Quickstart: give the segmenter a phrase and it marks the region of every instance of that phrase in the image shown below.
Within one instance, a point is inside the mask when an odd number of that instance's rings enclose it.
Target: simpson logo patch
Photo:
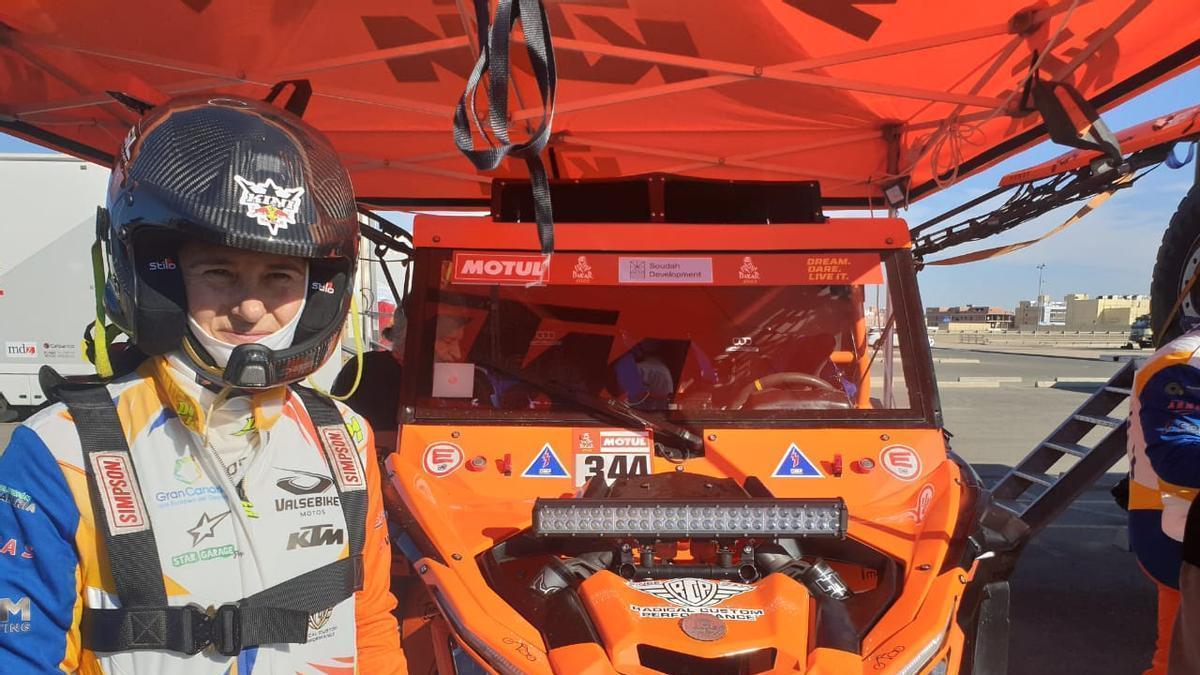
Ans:
[[[296,223],[296,219],[305,190],[303,187],[284,188],[278,185],[270,178],[263,182],[255,182],[238,175],[233,178],[241,190],[239,205],[247,207],[246,216],[256,219],[257,223],[269,229],[271,236],[277,236],[279,229],[287,229],[289,225]]]
[[[319,427],[323,440],[323,445],[333,469],[334,476],[341,490],[345,491],[362,490],[366,488],[365,478],[356,446],[351,441],[345,429],[339,426]]]
[[[138,483],[134,474],[130,457],[127,452],[102,452],[92,454],[90,460],[105,507],[105,513],[110,533],[114,535],[128,534],[148,530],[150,525]]]

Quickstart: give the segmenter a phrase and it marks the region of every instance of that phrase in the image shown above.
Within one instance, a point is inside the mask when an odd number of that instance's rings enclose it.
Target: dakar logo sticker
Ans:
[[[748,282],[756,282],[760,280],[761,276],[758,268],[752,260],[750,256],[745,256],[738,272],[739,279]]]
[[[284,188],[278,185],[270,178],[260,183],[249,180],[237,174],[233,179],[242,190],[238,205],[247,206],[247,216],[256,219],[259,224],[269,229],[271,236],[276,236],[279,230],[296,223],[296,218],[305,189],[302,187]]]
[[[594,279],[592,268],[588,262],[586,256],[578,256],[577,261],[572,271],[572,279],[577,282],[590,282]]]

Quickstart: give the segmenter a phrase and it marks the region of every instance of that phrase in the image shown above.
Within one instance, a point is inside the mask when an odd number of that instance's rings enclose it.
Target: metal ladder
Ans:
[[[1029,526],[1032,535],[1054,519],[1126,453],[1127,421],[1110,416],[1114,410],[1130,398],[1137,361],[1131,360],[998,482],[992,489],[993,502],[1016,515]],[[1082,439],[1100,426],[1110,430],[1092,447],[1081,444]],[[1075,458],[1069,468],[1056,477],[1046,473],[1065,457]]]

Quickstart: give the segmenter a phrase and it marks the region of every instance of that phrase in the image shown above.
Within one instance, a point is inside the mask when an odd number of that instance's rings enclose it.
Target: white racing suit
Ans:
[[[111,529],[148,520],[155,538],[168,604],[211,607],[233,602],[348,556],[347,527],[334,484],[339,477],[327,461],[313,424],[299,396],[284,386],[232,399],[209,410],[217,398],[178,357],[155,357],[108,386],[136,469],[136,485],[119,468],[96,473]],[[343,469],[367,486],[362,589],[328,609],[310,614],[306,643],[263,643],[227,657],[210,649],[191,655],[161,649],[98,653],[88,649],[80,633],[83,608],[113,608],[119,602],[89,494],[79,434],[67,408],[57,403],[18,426],[0,461],[0,673],[54,672],[172,674],[322,673],[405,673],[388,585],[390,558],[371,431],[364,420],[344,406],[337,406],[358,456]],[[211,445],[228,448],[240,437],[255,448],[240,467],[228,467],[243,480],[241,497]],[[206,446],[204,433],[210,415],[226,419]]]

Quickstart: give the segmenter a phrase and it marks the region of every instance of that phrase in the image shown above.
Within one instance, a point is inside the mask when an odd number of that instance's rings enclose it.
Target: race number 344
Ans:
[[[648,475],[650,471],[650,456],[646,453],[613,453],[611,454],[594,454],[577,456],[575,472],[577,487],[584,485],[592,478],[601,477],[609,484],[619,478],[632,475]]]

